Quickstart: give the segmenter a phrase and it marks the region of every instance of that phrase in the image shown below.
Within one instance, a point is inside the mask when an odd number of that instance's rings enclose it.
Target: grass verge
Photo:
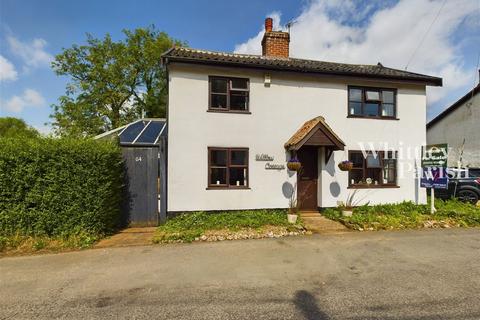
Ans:
[[[464,203],[454,199],[444,201],[436,198],[435,203],[437,211],[434,215],[430,214],[430,205],[417,205],[411,202],[405,202],[397,204],[390,204],[370,206],[362,206],[354,208],[352,217],[346,217],[342,216],[341,210],[337,208],[331,208],[324,210],[323,215],[328,218],[342,223],[349,228],[362,231],[367,230],[413,229],[423,228],[450,227],[480,227],[480,208],[468,203]]]
[[[85,234],[81,234],[65,237],[60,237],[54,238],[46,236],[27,236],[18,234],[11,236],[0,236],[0,256],[29,254],[38,253],[52,253],[56,252],[83,249],[91,247],[100,238]]]
[[[232,232],[252,231],[263,232],[269,227],[275,230],[281,229],[287,231],[299,231],[303,226],[299,218],[296,225],[288,223],[287,218],[287,211],[282,209],[276,210],[252,210],[230,211],[208,212],[192,212],[181,214],[173,218],[168,219],[166,223],[158,228],[153,240],[154,243],[175,242],[191,242],[200,237],[213,231]]]

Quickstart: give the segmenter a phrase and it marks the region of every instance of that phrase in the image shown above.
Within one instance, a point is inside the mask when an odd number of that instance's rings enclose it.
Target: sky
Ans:
[[[52,106],[65,91],[69,78],[55,75],[50,66],[54,56],[75,44],[85,44],[86,32],[100,38],[109,33],[115,39],[122,39],[122,30],[153,25],[173,37],[187,42],[190,47],[210,50],[259,54],[264,18],[273,16],[275,29],[285,29],[288,22],[292,22],[290,50],[293,57],[350,63],[375,64],[379,61],[385,66],[412,71],[442,77],[445,83],[442,88],[427,88],[427,119],[431,119],[478,84],[478,61],[480,53],[480,0],[394,0],[372,1],[350,0],[287,0],[199,1],[89,0],[75,1],[53,0],[0,0],[0,117],[11,116],[21,118],[43,133],[48,133]]]

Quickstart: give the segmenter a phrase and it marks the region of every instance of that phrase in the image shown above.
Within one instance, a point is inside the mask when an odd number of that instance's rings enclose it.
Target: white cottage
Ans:
[[[400,202],[405,200],[426,203],[426,195],[415,176],[415,168],[419,166],[419,152],[426,139],[426,85],[441,86],[443,79],[389,68],[382,65],[357,65],[289,58],[289,33],[272,30],[272,20],[266,18],[262,55],[250,55],[215,52],[185,48],[172,48],[163,55],[163,62],[167,66],[169,95],[168,115],[167,208],[169,212],[204,210],[287,208],[294,189],[301,209],[309,210],[336,206],[354,192],[356,205]],[[297,156],[303,166],[299,173],[286,169],[287,160]],[[354,164],[351,171],[341,171],[337,164],[348,159]]]

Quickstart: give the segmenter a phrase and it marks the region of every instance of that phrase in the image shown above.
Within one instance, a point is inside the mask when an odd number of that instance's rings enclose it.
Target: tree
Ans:
[[[161,54],[174,45],[184,45],[184,43],[170,38],[166,33],[158,31],[153,26],[146,28],[142,28],[132,31],[124,30],[125,39],[115,42],[108,34],[102,39],[97,39],[87,34],[87,45],[75,45],[56,56],[52,66],[57,75],[69,76],[71,81],[66,88],[66,94],[59,98],[59,103],[53,106],[53,127],[58,135],[90,136],[98,134],[120,126],[140,117],[145,114],[149,117],[164,117],[166,108],[166,74],[161,62]]]
[[[137,87],[132,89],[135,103],[140,109],[144,111],[147,117],[166,117],[167,87],[166,71],[161,64],[161,55],[167,50],[174,45],[179,46],[187,45],[177,40],[172,40],[166,33],[157,31],[152,27],[149,28],[137,29],[133,31],[123,30],[127,38],[126,42],[128,53],[132,58],[135,70],[138,72]]]
[[[39,136],[38,131],[31,127],[26,124],[24,120],[12,117],[2,117],[0,120],[0,137],[11,137],[34,138]]]
[[[96,135],[106,131],[110,128],[105,123],[106,116],[103,114],[104,108],[99,107],[94,103],[88,103],[87,100],[81,97],[74,99],[68,96],[60,96],[58,105],[53,105],[54,111],[55,122],[53,123],[56,134],[60,136],[71,136],[78,137]]]

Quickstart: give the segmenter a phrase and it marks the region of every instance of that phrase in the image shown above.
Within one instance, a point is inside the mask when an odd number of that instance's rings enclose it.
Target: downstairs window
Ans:
[[[370,151],[365,152],[365,156],[362,151],[349,151],[349,159],[353,164],[353,168],[349,172],[349,187],[358,188],[394,187],[397,186],[397,153],[392,151],[385,152],[381,151],[375,153]]]
[[[248,148],[226,148],[208,147],[208,188],[248,188]]]

